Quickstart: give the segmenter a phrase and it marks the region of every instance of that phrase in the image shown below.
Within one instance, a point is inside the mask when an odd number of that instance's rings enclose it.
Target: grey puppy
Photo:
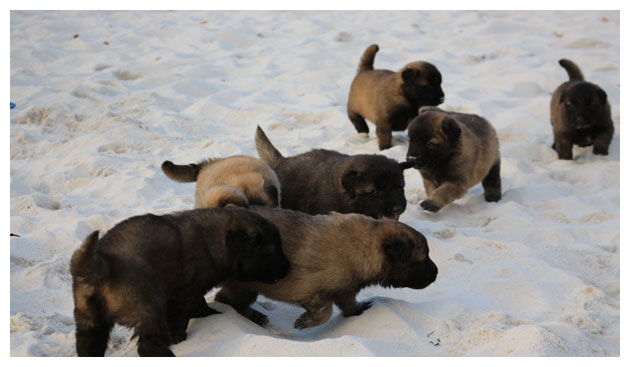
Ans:
[[[499,201],[501,196],[500,161],[499,144],[495,130],[488,121],[478,115],[447,112],[435,107],[421,107],[419,114],[409,126],[409,147],[406,159],[420,169],[428,199],[421,203],[422,208],[431,211],[437,211],[447,204],[463,196],[468,189],[481,181],[483,186],[486,201]]]
[[[436,106],[444,101],[444,94],[441,87],[442,77],[438,69],[431,63],[420,61],[409,63],[397,72],[381,69],[375,70],[373,66],[375,54],[380,49],[375,43],[366,49],[361,59],[357,73],[351,85],[347,108],[347,113],[357,132],[362,133],[370,132],[365,119],[372,121],[376,126],[379,148],[383,150],[392,146],[392,131],[403,131],[417,114],[418,108],[422,106]]]
[[[100,239],[98,231],[91,233],[71,258],[70,271],[73,279],[74,315],[76,326],[76,348],[79,356],[103,356],[107,347],[110,332],[115,322],[134,329],[134,338],[138,337],[138,355],[143,356],[174,356],[168,346],[186,339],[186,327],[199,300],[210,289],[227,280],[257,281],[272,283],[287,275],[290,265],[282,251],[280,236],[277,228],[259,215],[242,208],[199,209],[161,216],[150,214],[132,217],[116,225]]]
[[[331,317],[334,302],[346,317],[359,315],[370,306],[370,302],[357,302],[356,295],[363,288],[373,285],[388,287],[422,289],[434,282],[439,270],[429,256],[429,249],[425,236],[400,221],[376,220],[363,215],[333,213],[329,215],[313,215],[275,208],[252,206],[251,209],[276,225],[280,232],[283,249],[291,264],[291,269],[285,278],[272,285],[259,282],[249,282],[231,281],[224,283],[215,300],[232,306],[241,314],[262,326],[269,322],[266,316],[250,307],[259,294],[271,299],[298,305],[307,310],[295,322],[294,327],[300,329],[313,327],[324,323]]]
[[[558,62],[568,73],[569,81],[562,84],[554,91],[550,106],[554,140],[552,147],[558,154],[558,159],[573,159],[572,150],[574,144],[583,147],[593,145],[593,154],[606,155],[614,133],[614,128],[611,116],[610,108],[605,91],[595,84],[586,81],[577,65],[568,59],[562,59]]]
[[[403,169],[413,166],[405,162],[400,163],[381,155],[348,155],[329,150],[317,149],[292,157],[285,157],[274,147],[259,126],[256,133],[256,145],[260,158],[274,170],[279,178],[281,187],[281,207],[313,214],[324,214],[333,211],[344,213],[361,213],[377,219],[383,218],[396,219],[406,208]]]

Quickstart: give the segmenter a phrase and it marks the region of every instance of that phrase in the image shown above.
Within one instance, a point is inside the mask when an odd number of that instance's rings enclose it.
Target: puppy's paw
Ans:
[[[250,313],[247,317],[252,321],[262,327],[264,327],[267,325],[269,321],[267,316],[262,313],[252,309],[250,309]]]
[[[485,200],[488,202],[499,202],[502,197],[502,195],[500,194],[486,194],[485,196]]]
[[[435,212],[439,211],[441,208],[441,207],[437,205],[437,204],[430,200],[425,200],[420,204],[423,209],[428,211]]]
[[[196,307],[192,312],[190,317],[193,318],[200,318],[209,316],[215,314],[220,314],[222,313],[210,307],[206,304],[204,299],[203,303],[199,303]]]
[[[187,339],[187,334],[185,330],[183,331],[179,331],[173,332],[171,336],[172,342],[173,344],[177,344]]]
[[[593,149],[593,154],[598,155],[608,155],[608,147],[600,147],[594,146]]]
[[[309,318],[308,313],[304,313],[295,321],[294,326],[295,329],[303,329],[311,327],[312,322],[311,321],[310,316]]]
[[[343,317],[357,316],[361,315],[364,311],[370,308],[372,304],[372,302],[366,301],[367,302],[363,302],[357,303],[357,304],[355,309],[349,312],[343,312]]]

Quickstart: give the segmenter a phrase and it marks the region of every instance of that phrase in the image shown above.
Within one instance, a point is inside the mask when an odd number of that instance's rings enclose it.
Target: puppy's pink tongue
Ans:
[[[398,216],[396,216],[390,217],[386,216],[381,217],[384,219],[396,221],[398,220]]]

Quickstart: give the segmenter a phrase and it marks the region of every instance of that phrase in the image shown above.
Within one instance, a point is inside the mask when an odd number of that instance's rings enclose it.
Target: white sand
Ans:
[[[213,305],[225,313],[190,322],[187,341],[171,347],[177,356],[618,356],[620,352],[620,12],[423,12],[159,12],[11,12],[11,101],[18,105],[10,114],[11,232],[21,236],[10,239],[10,352],[12,356],[75,356],[69,257],[92,230],[106,230],[129,216],[150,212],[158,214],[192,208],[194,185],[171,182],[158,168],[165,158],[182,164],[238,154],[256,155],[253,138],[258,123],[283,154],[292,155],[320,147],[348,153],[379,153],[372,124],[369,137],[357,134],[346,115],[347,92],[363,50],[374,42],[381,46],[374,65],[394,70],[413,60],[428,60],[441,69],[446,100],[441,108],[484,115],[496,128],[501,139],[503,198],[499,203],[485,203],[480,185],[437,214],[422,211],[418,205],[426,196],[417,170],[405,171],[408,208],[400,219],[426,235],[439,272],[437,281],[425,290],[369,288],[359,293],[359,300],[371,299],[374,306],[359,317],[343,318],[337,309],[326,325],[298,332],[291,327],[302,309],[261,298],[255,307],[269,315],[270,325],[262,329],[223,304]],[[608,94],[616,129],[609,156],[593,156],[590,148],[574,148],[575,161],[558,161],[553,149],[548,105],[552,91],[568,77],[556,60],[569,57],[581,67],[586,79],[599,84]],[[134,356],[136,347],[127,328],[115,327],[107,356]],[[407,133],[396,134],[394,147],[382,153],[402,161],[407,149]]]

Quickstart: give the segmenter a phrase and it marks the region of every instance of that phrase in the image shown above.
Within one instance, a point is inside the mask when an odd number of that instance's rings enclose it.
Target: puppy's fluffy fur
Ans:
[[[272,285],[258,282],[245,282],[231,281],[226,283],[216,297],[216,301],[228,304],[244,316],[261,325],[265,325],[268,321],[266,316],[250,307],[259,293],[271,299],[298,305],[307,310],[295,322],[295,328],[310,328],[326,322],[331,316],[333,303],[337,305],[346,317],[360,314],[370,306],[369,302],[358,303],[355,296],[362,288],[372,285],[380,285],[386,287],[407,287],[415,289],[425,288],[436,279],[438,270],[434,262],[430,259],[428,245],[424,236],[410,227],[400,222],[385,220],[375,220],[363,215],[334,213],[314,216],[303,213],[274,208],[252,207],[249,208],[275,224],[281,233],[283,250],[292,265],[287,277]]]
[[[110,332],[115,322],[134,329],[134,338],[138,336],[138,353],[142,356],[174,356],[167,346],[185,340],[188,321],[200,297],[221,282],[230,279],[248,281],[275,282],[286,275],[290,266],[281,249],[280,235],[276,227],[261,216],[241,208],[215,208],[191,210],[170,215],[157,216],[149,214],[130,218],[116,225],[99,240],[98,230],[89,235],[71,259],[70,270],[73,279],[74,315],[76,326],[76,348],[79,356],[104,356]]]
[[[386,70],[375,70],[373,66],[375,54],[380,49],[375,44],[368,47],[362,56],[357,73],[351,85],[347,108],[349,118],[359,133],[368,133],[369,129],[365,121],[367,119],[375,123],[380,150],[391,148],[392,132],[405,130],[410,122],[417,114],[418,108],[422,106],[436,106],[443,102],[444,94],[441,88],[442,76],[435,66],[427,62],[420,61],[409,63],[397,72]]]
[[[568,73],[569,81],[562,84],[554,91],[551,101],[551,123],[553,128],[554,140],[552,148],[556,150],[559,159],[573,159],[572,150],[574,144],[583,147],[593,145],[593,154],[606,155],[614,133],[614,127],[611,117],[610,108],[605,91],[595,84],[586,81],[577,65],[570,60],[562,59],[558,62]]]
[[[463,196],[469,188],[482,181],[486,201],[498,201],[501,197],[500,162],[499,143],[494,129],[487,120],[477,115],[447,112],[435,107],[424,107],[419,110],[419,114],[409,126],[409,148],[406,158],[420,170],[428,198],[420,204],[426,210],[437,211],[445,205]]]
[[[313,214],[324,214],[333,211],[344,213],[360,213],[375,218],[396,218],[406,209],[406,200],[404,194],[404,184],[403,169],[411,167],[406,162],[400,163],[381,155],[355,155],[351,156],[328,150],[318,149],[292,157],[285,158],[272,144],[259,126],[256,133],[256,145],[259,155],[277,174],[282,187],[281,200],[281,207]]]
[[[246,207],[250,205],[280,206],[280,183],[275,173],[266,163],[259,159],[247,156],[233,156],[219,159],[209,159],[197,164],[176,165],[169,161],[163,162],[161,168],[168,177],[179,182],[197,182],[195,197],[195,208],[202,208],[221,207],[231,205]]]

